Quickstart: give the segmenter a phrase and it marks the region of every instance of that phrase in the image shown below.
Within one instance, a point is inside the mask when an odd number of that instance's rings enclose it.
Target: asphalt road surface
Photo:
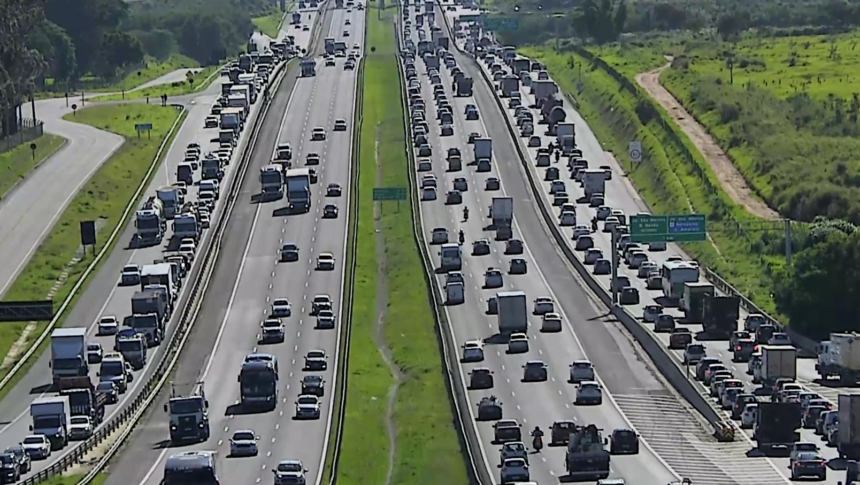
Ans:
[[[243,184],[241,197],[228,226],[219,265],[199,318],[201,325],[183,356],[176,381],[180,390],[197,381],[204,380],[213,435],[204,443],[172,448],[168,441],[168,421],[159,404],[109,477],[109,483],[157,484],[161,479],[164,458],[170,454],[192,450],[217,450],[220,480],[225,483],[249,483],[272,480],[270,470],[284,459],[302,459],[311,482],[320,476],[330,417],[340,322],[348,195],[352,149],[351,140],[356,72],[343,70],[344,58],[338,58],[335,67],[326,67],[319,57],[316,77],[297,79],[291,93],[285,82],[266,118],[249,171],[256,173],[271,160],[275,145],[288,141],[292,146],[295,165],[303,165],[308,153],[319,153],[323,162],[316,168],[320,181],[312,187],[313,206],[307,214],[287,214],[285,199],[258,203],[259,181],[249,175]],[[239,406],[239,388],[236,379],[244,356],[255,351],[276,355],[280,369],[280,401],[274,411],[250,414]],[[320,420],[294,421],[295,402],[302,385],[304,354],[314,349],[324,350],[329,357],[328,370],[319,373],[326,380]],[[363,42],[364,11],[327,10],[320,37],[343,38],[343,30],[349,31],[348,44]],[[257,339],[261,322],[270,312],[274,298],[287,298],[292,304],[292,316],[283,319],[286,326],[286,342],[263,345]],[[310,313],[310,301],[317,294],[329,294],[335,303],[338,326],[330,331],[316,328],[316,320]],[[260,437],[258,457],[230,458],[229,440],[234,431],[251,429]],[[299,262],[279,262],[279,247],[289,242],[297,244],[301,254]],[[317,271],[315,258],[322,252],[332,252],[336,259],[335,271]],[[321,212],[326,204],[337,204],[341,210],[337,218],[324,219]],[[327,184],[336,182],[344,188],[342,197],[326,197]],[[314,127],[326,127],[326,141],[311,141],[310,134]],[[335,119],[347,119],[348,131],[332,131]]]
[[[144,248],[133,248],[131,242],[134,238],[135,231],[133,221],[122,234],[121,244],[109,257],[69,316],[67,326],[84,326],[90,329],[90,342],[99,342],[107,353],[113,348],[113,336],[96,336],[95,323],[100,316],[113,315],[121,320],[130,314],[130,300],[137,287],[118,285],[120,269],[128,263],[148,264],[162,256],[162,252],[167,246],[172,232],[169,227],[163,244]],[[28,428],[31,423],[29,415],[29,403],[36,397],[46,392],[51,380],[51,374],[49,366],[50,352],[45,352],[22,380],[0,404],[0,422],[4,423],[0,431],[0,446],[6,447],[19,442],[28,434]],[[201,95],[195,100],[164,161],[147,191],[147,195],[153,195],[156,189],[174,182],[176,165],[183,160],[186,147],[189,143],[196,142],[200,144],[204,153],[216,149],[218,144],[209,140],[217,139],[217,129],[204,129],[204,121],[216,99],[217,95]],[[136,394],[137,386],[146,379],[150,371],[161,356],[162,347],[150,350],[147,368],[135,373],[135,378],[128,390],[116,405],[109,406],[106,415],[107,419],[125,405],[127,400]],[[34,463],[34,472],[51,464],[64,454],[55,452],[49,460]],[[227,186],[234,175],[232,165],[227,167],[222,187]],[[307,44],[310,38],[310,32],[296,33],[297,42]],[[188,192],[186,201],[196,200],[197,190],[193,186]],[[259,110],[260,102],[252,106],[251,117]],[[97,382],[95,374],[97,366],[92,366],[92,379]],[[213,219],[222,208],[218,203]],[[247,135],[245,131],[240,142],[240,147]],[[234,152],[233,163],[237,159],[238,149]],[[196,183],[200,178],[199,172],[194,175]],[[167,335],[173,331],[172,320]],[[63,452],[72,449],[70,444]]]

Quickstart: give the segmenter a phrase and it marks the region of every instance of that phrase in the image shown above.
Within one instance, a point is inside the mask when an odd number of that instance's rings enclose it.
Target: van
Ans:
[[[216,201],[220,196],[220,188],[217,180],[205,180],[200,182],[199,188],[201,192],[204,191],[210,191],[214,193]]]

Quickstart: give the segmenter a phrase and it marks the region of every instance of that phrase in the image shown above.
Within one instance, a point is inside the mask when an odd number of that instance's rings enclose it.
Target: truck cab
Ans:
[[[210,425],[208,417],[209,403],[203,390],[203,382],[198,382],[189,396],[183,397],[177,396],[175,386],[172,390],[172,396],[164,407],[165,412],[169,413],[170,418],[170,438],[173,443],[180,443],[188,441],[206,441],[210,435]]]
[[[145,338],[138,333],[134,336],[130,337],[124,337],[119,339],[116,344],[116,350],[121,353],[124,358],[131,364],[132,369],[137,370],[144,368],[147,362],[147,352],[148,346]]]

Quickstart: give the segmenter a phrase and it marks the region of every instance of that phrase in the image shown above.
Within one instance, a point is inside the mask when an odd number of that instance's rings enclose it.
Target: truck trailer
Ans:
[[[501,335],[508,335],[518,332],[526,332],[528,328],[528,303],[526,297],[526,293],[522,291],[511,291],[509,292],[499,292],[496,294],[498,330]]]
[[[860,381],[860,334],[852,332],[853,333],[831,333],[829,340],[821,342],[816,366],[816,370],[824,381],[835,377],[841,381],[843,386],[852,385]]]
[[[87,327],[72,327],[70,328],[58,328],[52,331],[51,338],[51,360],[49,364],[52,370],[53,385],[59,388],[62,380],[70,378],[75,378],[89,375],[89,367],[87,357]]]

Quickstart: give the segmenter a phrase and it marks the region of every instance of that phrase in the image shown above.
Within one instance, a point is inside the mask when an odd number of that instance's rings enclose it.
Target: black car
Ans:
[[[24,474],[30,472],[32,468],[32,464],[30,456],[23,447],[24,446],[16,445],[7,448],[4,452],[6,454],[10,454],[14,456],[20,470],[20,474]]]
[[[610,454],[639,454],[639,438],[636,432],[630,429],[620,428],[613,431],[610,437]]]
[[[98,384],[97,388],[97,392],[106,396],[106,404],[114,404],[118,402],[119,397],[119,393],[117,387],[114,383],[107,381],[103,381]]]
[[[324,396],[324,379],[318,375],[305,375],[301,382],[302,390],[301,394],[306,395]]]
[[[20,466],[15,456],[10,453],[0,454],[0,466],[2,466],[2,483],[9,484],[17,482],[21,476]]]

